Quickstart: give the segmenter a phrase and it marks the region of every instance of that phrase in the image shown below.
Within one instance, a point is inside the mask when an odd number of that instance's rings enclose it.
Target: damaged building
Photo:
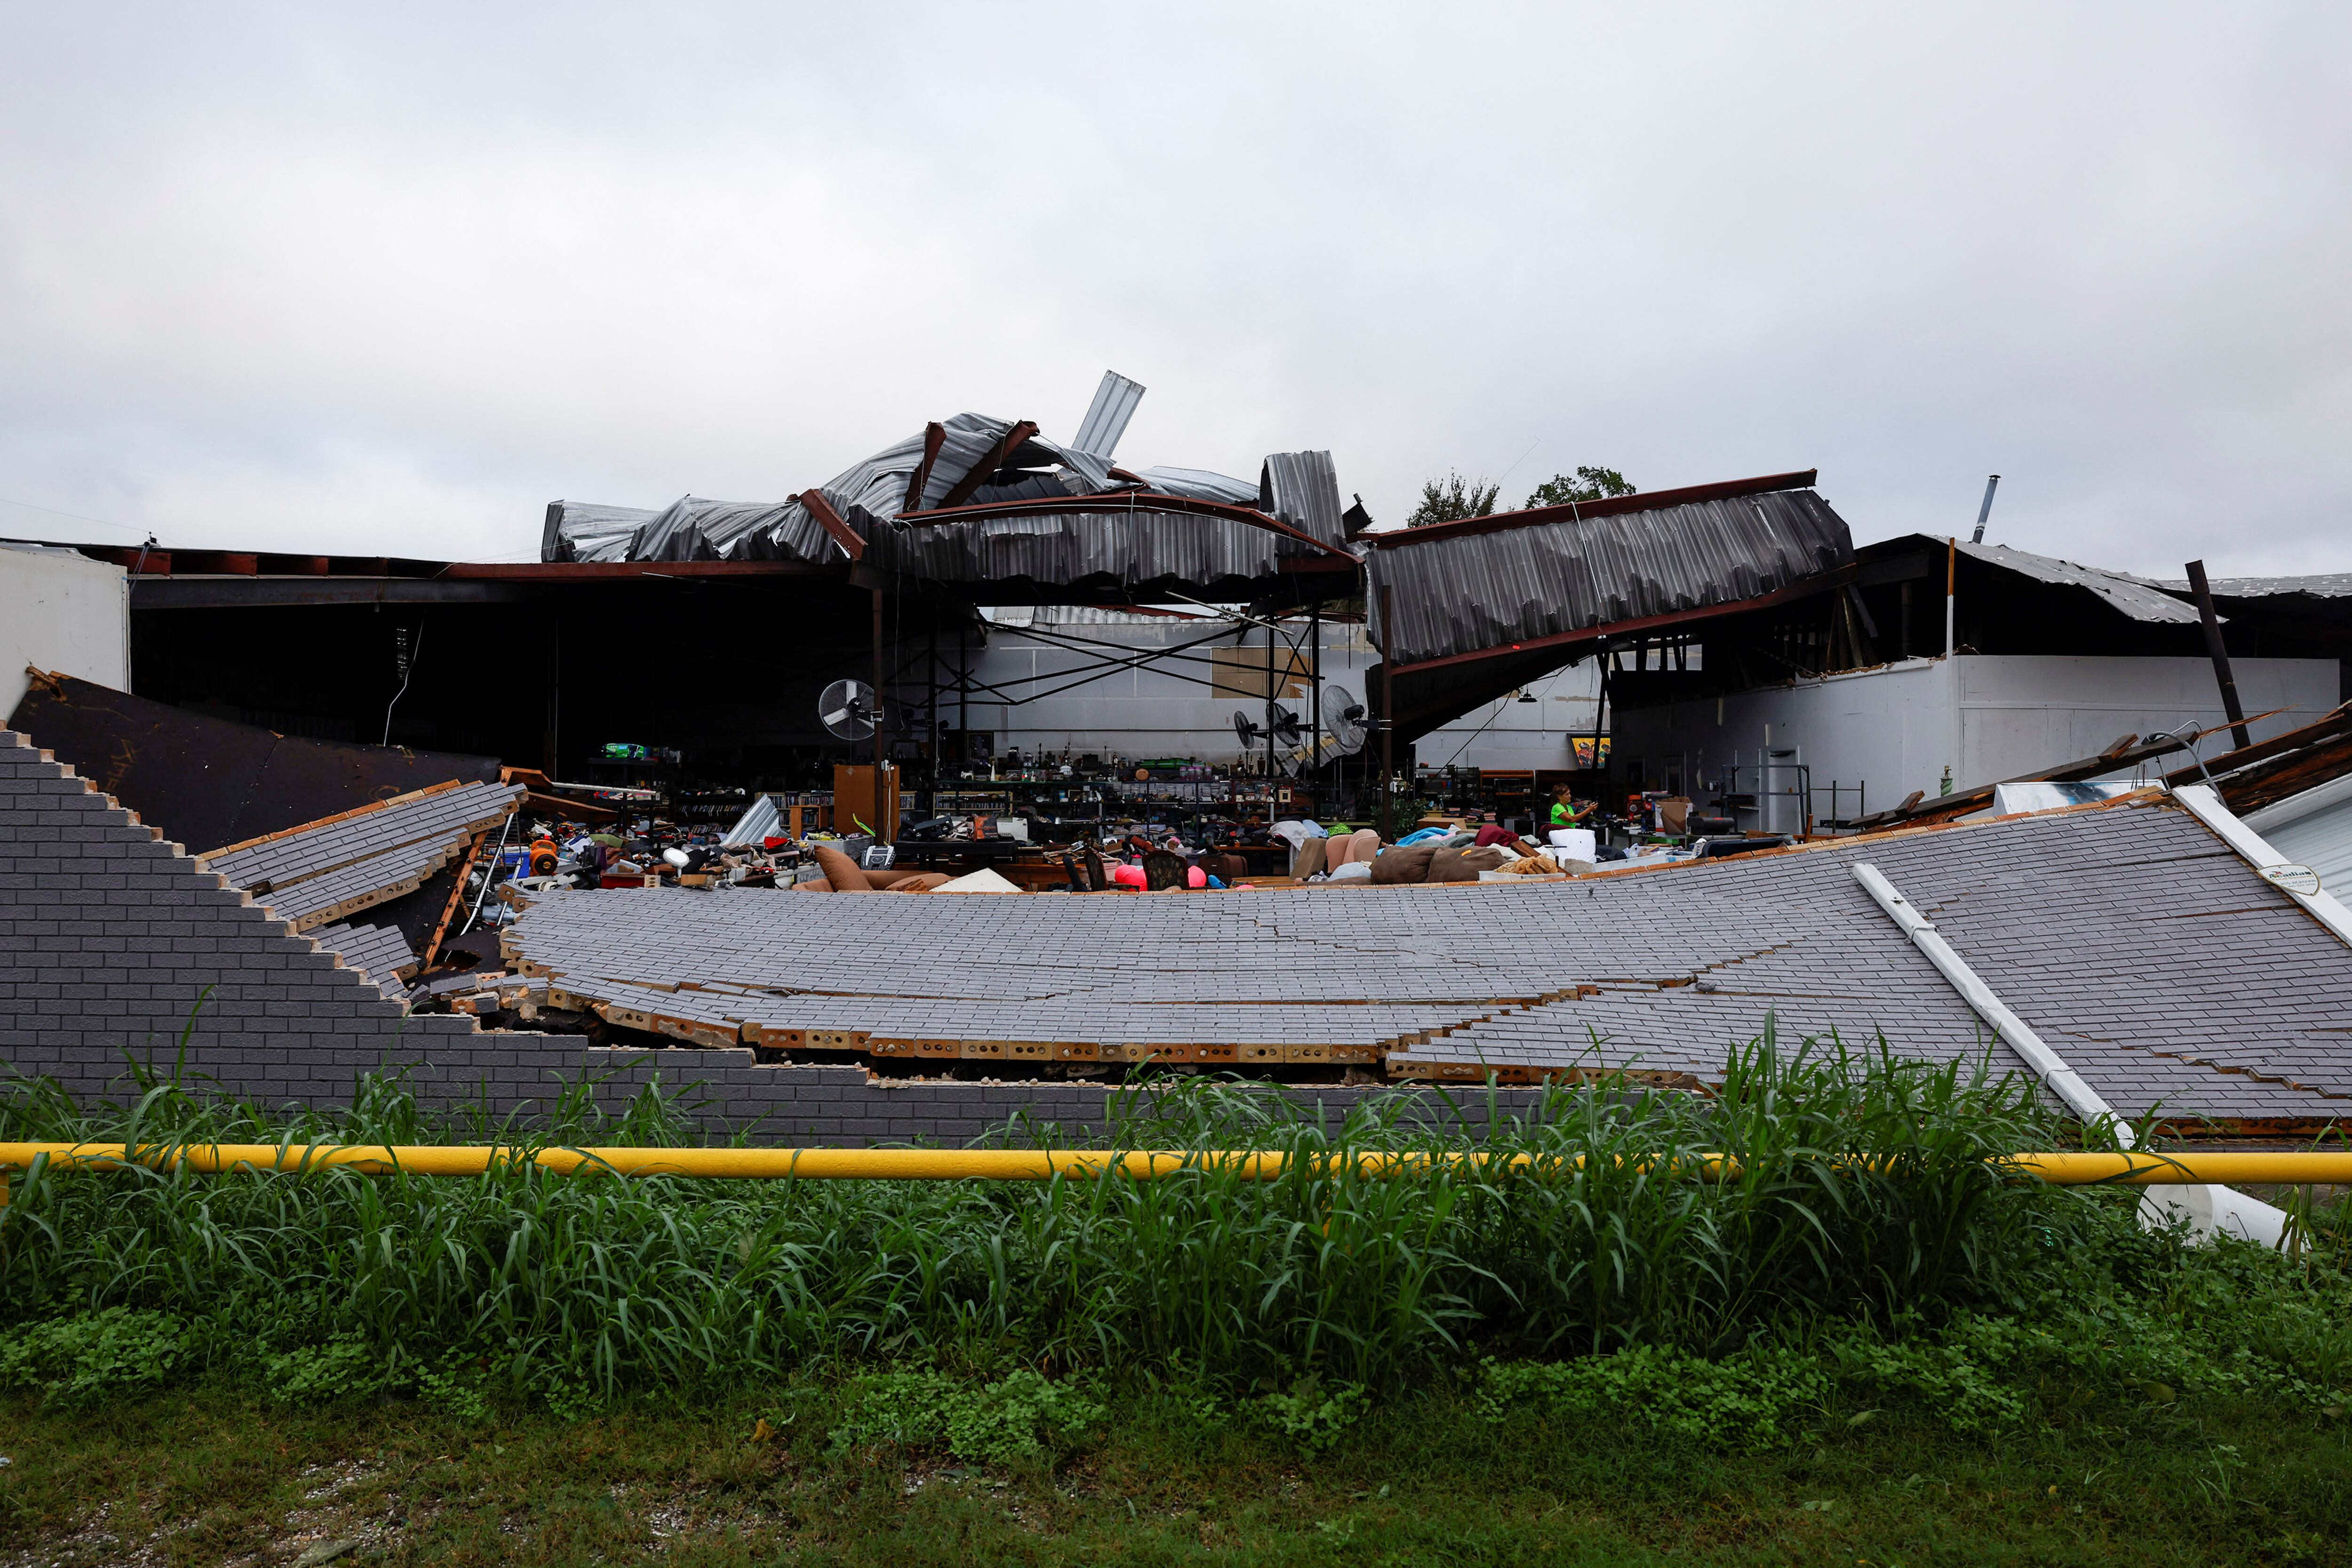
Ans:
[[[957,414],[778,502],[551,505],[536,563],[467,563],[45,543],[17,552],[121,619],[37,647],[0,750],[0,786],[17,834],[0,862],[9,1063],[98,1093],[185,1028],[200,1070],[257,1099],[335,1097],[385,1067],[509,1107],[598,1072],[620,1093],[655,1069],[711,1084],[730,1109],[816,1142],[950,1134],[958,1092],[1083,1121],[1134,1071],[1247,1071],[1347,1096],[1393,1084],[1496,1081],[1514,1091],[1607,1071],[1705,1093],[1733,1045],[1769,1029],[2041,1076],[2060,1057],[2116,1110],[2212,1133],[2273,1136],[2333,1125],[2352,1099],[2352,931],[2332,889],[2352,862],[2352,710],[2346,707],[2343,579],[2159,583],[1985,544],[1912,536],[1860,546],[1809,469],[1381,532],[1319,449],[1269,453],[1252,479],[1115,459],[1141,387],[1111,375],[1067,442],[1027,420]],[[1976,977],[1963,989],[1888,910],[1884,888],[1923,912]],[[1556,844],[1534,819],[1556,782],[1600,805]],[[1437,771],[1498,731],[1523,750],[1494,752],[1424,816]]]

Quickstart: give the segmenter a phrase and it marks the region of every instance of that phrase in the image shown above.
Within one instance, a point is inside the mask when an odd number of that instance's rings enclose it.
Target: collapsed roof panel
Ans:
[[[1492,698],[1549,673],[1611,638],[1745,610],[1831,588],[1854,559],[1848,526],[1811,489],[1813,470],[1364,534],[1368,606],[1376,647],[1391,634],[1381,625],[1383,589],[1394,614],[1392,668],[1370,684],[1376,708],[1391,683],[1397,739],[1409,742]]]
[[[558,500],[548,505],[542,537],[541,562],[614,562],[630,559],[628,552],[636,531],[660,514],[655,510]]]
[[[2122,574],[2002,546],[1958,542],[1954,547],[1964,556],[2046,584],[2085,588],[2118,612],[2137,621],[2156,625],[2195,625],[2200,618],[2195,607],[2169,595],[2149,583]]]
[[[1611,626],[1748,601],[1850,563],[1853,550],[1846,523],[1810,488],[1815,474],[1810,470],[1748,481],[1555,507],[1367,537],[1373,636],[1402,669],[1431,660],[1492,650]],[[1395,626],[1381,624],[1381,590],[1392,589]]]
[[[2214,597],[2252,599],[2298,598],[2323,600],[2352,598],[2352,572],[2282,577],[2213,578],[2208,584]],[[2172,594],[2184,595],[2191,592],[2186,580],[2164,580],[2156,584]]]
[[[1034,423],[966,412],[935,423],[846,469],[818,489],[781,503],[725,503],[688,496],[657,514],[562,502],[551,506],[543,559],[590,561],[791,561],[819,564],[873,556],[877,570],[945,582],[1024,584],[1107,592],[1153,586],[1247,593],[1301,556],[1321,556],[1332,570],[1354,571],[1330,454],[1313,450],[1269,455],[1256,486],[1207,470],[1157,468],[1141,477],[1113,468],[1109,454],[1143,389],[1116,375],[1107,379],[1076,443],[1065,446],[1044,436]]]
[[[638,528],[621,558],[635,561],[755,560],[823,561],[831,549],[824,530],[798,501],[780,503],[739,503],[685,496]]]
[[[1270,454],[1263,464],[1258,508],[1327,543],[1339,546],[1347,539],[1335,468],[1328,450]]]

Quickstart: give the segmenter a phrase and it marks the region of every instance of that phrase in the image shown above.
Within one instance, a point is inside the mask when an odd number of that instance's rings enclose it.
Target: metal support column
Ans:
[[[1395,721],[1392,678],[1392,594],[1390,585],[1383,584],[1380,592],[1381,675],[1382,685],[1381,799],[1380,804],[1381,838],[1385,842],[1393,842],[1393,732]]]
[[[1276,774],[1275,718],[1276,681],[1276,647],[1279,635],[1278,612],[1269,608],[1266,625],[1266,678],[1265,719],[1267,757],[1268,805],[1269,822],[1274,818],[1274,779]]]
[[[926,818],[936,816],[940,770],[940,742],[938,711],[939,682],[938,674],[938,618],[935,605],[928,618],[926,670],[927,690],[923,754],[927,763],[927,789],[921,815]]]
[[[885,841],[887,831],[885,795],[887,744],[883,691],[885,674],[884,627],[884,595],[878,587],[871,591],[872,624],[874,749],[873,753],[874,774],[872,802],[876,820],[870,825],[878,842]]]
[[[2233,745],[2242,750],[2252,743],[2202,560],[2187,563],[2185,570],[2199,609],[2208,652],[2213,664],[2226,715],[2231,726]]]
[[[1320,640],[1319,621],[1320,597],[1311,600],[1309,609],[1308,639],[1312,651],[1310,662],[1310,700],[1311,770],[1319,786],[1319,773],[1322,761],[1320,710],[1322,686],[1320,679]]]

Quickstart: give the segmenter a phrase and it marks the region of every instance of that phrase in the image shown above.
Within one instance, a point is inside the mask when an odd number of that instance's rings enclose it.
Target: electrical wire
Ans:
[[[422,636],[425,625],[424,618],[421,615],[417,626],[416,637],[403,674],[401,687],[388,704],[382,744],[389,745],[389,731],[394,710],[408,688],[417,663],[421,658]]]

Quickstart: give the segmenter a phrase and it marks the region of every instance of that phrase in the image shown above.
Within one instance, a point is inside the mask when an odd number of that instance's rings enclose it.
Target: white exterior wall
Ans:
[[[1151,617],[1063,621],[1046,609],[1034,625],[1053,637],[1031,635],[1004,614],[972,662],[975,681],[1004,689],[1003,698],[974,695],[969,708],[971,729],[993,731],[999,756],[1010,750],[1137,758],[1188,755],[1213,766],[1234,763],[1241,752],[1232,721],[1236,709],[1263,722],[1263,697],[1213,694],[1205,660],[1220,648],[1253,648],[1263,660],[1264,633],[1253,627],[1244,637],[1213,620]],[[1535,703],[1505,698],[1421,739],[1416,754],[1424,764],[1503,769],[1569,767],[1570,732],[1590,734],[1599,673],[1597,661],[1590,660],[1527,687]],[[1321,680],[1364,700],[1368,673],[1379,658],[1361,625],[1324,623]],[[1004,699],[1050,690],[1108,653],[1168,655],[1213,635],[1213,640],[1157,662],[1106,674],[1060,691],[1015,703]],[[1311,711],[1304,684],[1298,693],[1277,699],[1304,721]],[[942,696],[940,717],[950,727],[961,727],[957,699]],[[1306,632],[1304,619],[1285,625],[1293,639]],[[898,700],[921,703],[921,695],[902,688]],[[1078,637],[1099,647],[1091,650],[1066,646]],[[1263,741],[1251,755],[1264,757]]]
[[[72,676],[120,690],[128,689],[128,621],[125,569],[68,552],[0,543],[0,723],[12,714],[27,689],[26,667]]]
[[[1534,703],[1507,695],[1423,736],[1415,744],[1415,757],[1421,765],[1442,770],[1449,764],[1491,770],[1566,770],[1573,767],[1570,739],[1591,737],[1601,667],[1597,658],[1583,662],[1530,683],[1522,690]]]
[[[1834,816],[1858,814],[1854,785],[1866,786],[1867,810],[1890,808],[1913,790],[1939,795],[1948,766],[1955,790],[1999,781],[2036,769],[2095,754],[2126,732],[2146,736],[2189,723],[2202,728],[2225,721],[2212,668],[2203,658],[1966,656],[1917,660],[1696,701],[1623,710],[1612,715],[1613,756],[1626,764],[1642,763],[1647,787],[1661,787],[1671,767],[1685,789],[1713,786],[1736,763],[1740,791],[1754,792],[1766,751],[1790,750],[1810,773],[1817,816],[1832,816],[1827,790],[1833,782],[1843,787]],[[2306,723],[2336,706],[2340,672],[2333,659],[2233,659],[2233,671],[2246,712],[2285,710],[2250,726],[2257,742]],[[2208,756],[2230,746],[2226,734],[2203,742]],[[1774,790],[1795,788],[1794,775],[1773,782]],[[1784,817],[1769,825],[1785,829],[1798,825]]]

